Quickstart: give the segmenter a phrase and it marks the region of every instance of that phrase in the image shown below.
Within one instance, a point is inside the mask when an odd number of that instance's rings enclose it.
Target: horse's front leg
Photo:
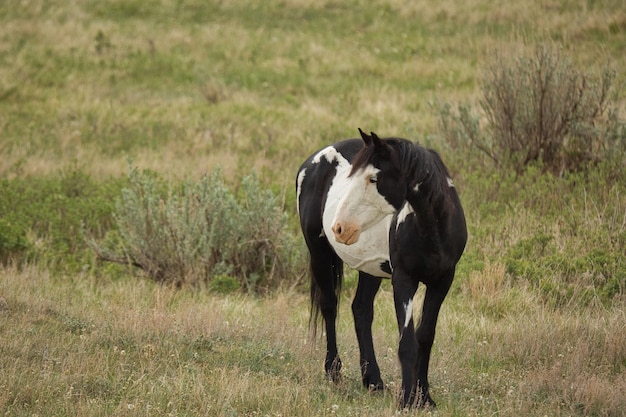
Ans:
[[[454,273],[445,275],[438,281],[428,286],[426,292],[423,305],[421,321],[416,331],[416,338],[418,349],[417,361],[415,370],[416,378],[416,394],[417,392],[416,404],[420,407],[434,407],[437,405],[430,395],[428,375],[431,352],[434,340],[437,321],[441,306],[449,290]]]
[[[415,399],[417,388],[417,383],[416,368],[418,353],[418,349],[412,313],[413,305],[413,299],[419,283],[399,270],[394,270],[392,281],[395,307],[399,331],[399,340],[398,355],[401,367],[402,379],[402,383],[401,394],[399,402],[399,407],[404,408],[413,406]]]
[[[360,361],[362,380],[364,387],[372,391],[384,389],[384,384],[380,375],[380,370],[376,360],[372,335],[372,325],[374,313],[373,306],[375,297],[381,285],[381,279],[359,271],[359,278],[357,290],[352,304],[352,308],[360,353]]]

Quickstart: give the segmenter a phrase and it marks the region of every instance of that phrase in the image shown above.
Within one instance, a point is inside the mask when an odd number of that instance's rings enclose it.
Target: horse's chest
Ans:
[[[343,194],[344,188],[341,183],[344,179],[338,174],[327,196],[323,216],[323,231],[329,242],[339,257],[350,267],[378,277],[388,278],[392,276],[383,269],[388,269],[389,261],[389,230],[393,215],[388,215],[367,229],[362,231],[358,241],[350,245],[341,244],[336,241],[332,229],[335,214]]]

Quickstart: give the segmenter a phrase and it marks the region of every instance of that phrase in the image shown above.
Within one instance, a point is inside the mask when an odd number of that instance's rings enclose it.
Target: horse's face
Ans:
[[[332,228],[336,241],[348,245],[356,243],[361,233],[397,211],[404,202],[406,188],[404,179],[396,165],[393,161],[391,149],[376,137],[376,141],[363,133],[365,145],[362,153],[367,155],[367,161],[361,161],[350,174],[346,183],[345,193],[338,206]],[[359,155],[355,160],[359,161]]]

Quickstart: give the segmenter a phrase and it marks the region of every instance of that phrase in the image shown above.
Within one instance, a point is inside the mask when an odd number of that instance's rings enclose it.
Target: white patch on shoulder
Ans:
[[[412,318],[413,302],[413,298],[410,298],[407,303],[403,304],[405,312],[405,317],[404,328],[406,329],[409,325],[410,322]]]
[[[405,201],[405,202],[400,211],[398,214],[396,222],[396,233],[401,223],[402,224],[404,222],[409,215],[414,214],[414,211],[411,205],[408,201]]]
[[[297,180],[297,194],[296,199],[297,209],[298,215],[300,212],[299,206],[300,200],[299,202],[302,186],[302,184],[306,174],[306,168],[304,168],[298,173]]]
[[[334,146],[328,146],[320,151],[313,157],[312,162],[316,164],[320,162],[323,156],[330,163],[336,160],[341,160],[338,158],[344,159],[342,155],[338,152]]]
[[[452,179],[448,177],[447,180],[449,188],[450,187],[455,187],[454,183]]]

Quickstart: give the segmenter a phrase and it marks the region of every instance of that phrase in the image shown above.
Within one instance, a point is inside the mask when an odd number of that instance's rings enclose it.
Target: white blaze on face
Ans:
[[[388,236],[393,214],[393,207],[386,202],[382,196],[378,195],[375,183],[368,183],[370,190],[366,191],[365,177],[362,171],[350,177],[352,166],[341,154],[331,147],[320,151],[313,159],[313,163],[318,162],[325,157],[330,163],[337,161],[336,172],[327,196],[323,214],[323,233],[328,237],[328,241],[343,261],[351,267],[378,277],[390,277],[390,274],[381,270],[381,265],[389,262],[389,241]],[[339,218],[345,218],[339,212],[341,207],[342,213],[355,214],[356,222],[360,230],[358,239],[349,245],[338,242],[333,231],[333,227]],[[377,203],[368,203],[367,193],[375,193],[377,197]],[[375,197],[371,195],[369,199]]]
[[[341,241],[338,230],[341,227],[343,231],[347,233],[347,244],[352,244],[358,241],[359,235],[363,232],[379,222],[384,218],[394,213],[394,208],[378,191],[376,182],[378,174],[380,170],[368,164],[365,168],[361,169],[345,180],[343,194],[338,206],[336,212],[333,222],[333,230],[338,241]]]

